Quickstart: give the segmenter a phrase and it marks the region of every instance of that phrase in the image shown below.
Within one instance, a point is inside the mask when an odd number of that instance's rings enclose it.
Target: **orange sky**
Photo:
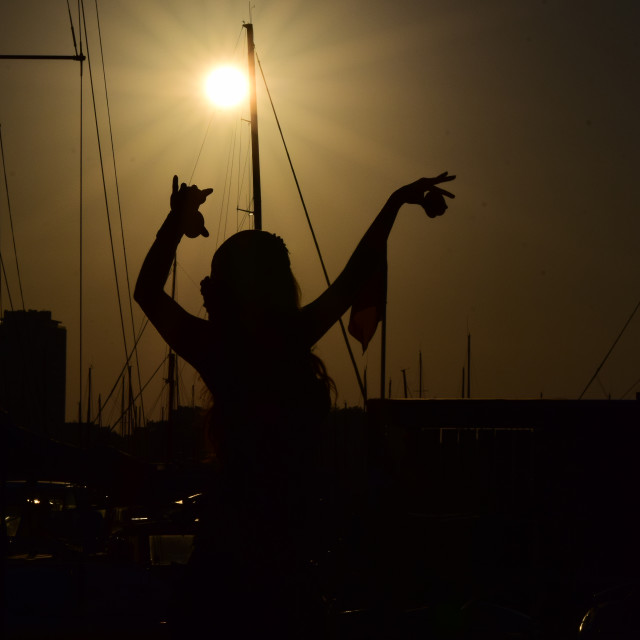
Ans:
[[[388,369],[395,395],[402,393],[402,369],[406,369],[412,396],[418,393],[418,350],[423,351],[425,396],[450,397],[459,394],[468,328],[473,336],[472,393],[477,397],[578,397],[637,303],[640,238],[638,183],[640,43],[636,35],[640,6],[634,2],[562,1],[454,0],[444,3],[403,0],[306,3],[270,0],[253,8],[257,49],[330,274],[335,277],[389,193],[409,181],[446,170],[459,175],[451,189],[457,195],[445,217],[430,221],[418,207],[403,208],[389,243]],[[113,137],[130,278],[133,283],[144,254],[166,214],[172,174],[187,180],[217,189],[203,210],[212,235],[181,244],[178,298],[191,313],[200,312],[199,281],[207,271],[216,242],[235,230],[236,211],[226,214],[225,181],[232,137],[247,110],[212,113],[202,94],[201,77],[213,63],[245,60],[242,20],[248,20],[246,2],[114,0],[98,3]],[[79,205],[80,83],[78,62],[0,61],[0,116],[11,204],[26,308],[49,309],[68,329],[68,417],[76,417],[79,391]],[[94,395],[108,393],[124,360],[87,64],[84,68],[83,238],[83,370],[93,367]],[[323,290],[322,274],[261,81],[258,85],[264,228],[285,237],[306,302]],[[74,53],[66,2],[25,0],[0,5],[0,54]],[[640,318],[635,318],[586,397],[632,397],[640,387]],[[120,234],[94,2],[86,2],[87,26],[113,233]],[[357,404],[357,388],[339,332],[334,330],[317,346],[339,388],[339,403]],[[15,307],[19,305],[3,184],[0,195],[0,239]],[[141,377],[144,384],[165,355],[163,342],[148,328],[141,342]],[[372,395],[378,392],[379,338],[375,338],[359,366],[367,366]],[[159,417],[161,376],[157,376],[144,399],[148,417]],[[126,291],[121,247],[116,254],[121,290]],[[184,371],[184,393],[190,396],[195,374]],[[141,326],[142,314],[134,306],[134,325]],[[3,283],[2,308],[10,308]]]

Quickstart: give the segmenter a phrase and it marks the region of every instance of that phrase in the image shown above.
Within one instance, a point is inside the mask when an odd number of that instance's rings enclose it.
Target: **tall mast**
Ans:
[[[249,84],[250,92],[251,143],[252,149],[253,198],[254,202],[254,229],[262,230],[261,189],[260,180],[259,149],[256,88],[255,71],[255,48],[253,36],[253,25],[249,23],[243,25],[247,31]]]

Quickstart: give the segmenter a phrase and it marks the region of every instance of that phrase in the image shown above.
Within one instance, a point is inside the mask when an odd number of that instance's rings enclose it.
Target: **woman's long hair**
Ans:
[[[201,290],[213,330],[225,336],[226,367],[239,374],[234,367],[249,351],[265,377],[271,377],[274,366],[287,379],[303,384],[305,379],[316,389],[308,394],[309,412],[320,412],[319,405],[324,404],[322,411],[328,411],[335,391],[335,385],[321,359],[312,352],[310,347],[299,347],[297,342],[290,337],[296,333],[300,307],[300,289],[292,272],[287,248],[281,237],[263,231],[251,230],[237,233],[224,242],[213,256],[210,275],[201,281]],[[236,375],[229,376],[226,369],[209,385],[212,396],[212,407],[209,434],[218,457],[225,437],[225,425],[215,418],[217,405],[237,402]],[[267,362],[260,358],[262,353],[268,358],[279,362]],[[318,400],[320,394],[325,398],[324,403]],[[275,389],[276,381],[269,379]],[[288,366],[294,371],[283,371]]]

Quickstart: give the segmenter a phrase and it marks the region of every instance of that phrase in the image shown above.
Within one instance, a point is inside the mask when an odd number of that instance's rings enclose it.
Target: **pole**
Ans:
[[[168,358],[168,376],[169,396],[168,409],[167,432],[167,443],[166,462],[171,463],[173,428],[174,413],[175,381],[175,354],[170,351]]]
[[[133,403],[133,396],[132,381],[131,377],[132,373],[132,365],[127,365],[128,373],[128,406],[127,410],[130,435],[132,435],[135,427],[135,423],[132,409]]]
[[[88,380],[88,393],[87,416],[87,427],[91,422],[91,415],[92,393],[92,368],[90,365],[89,369]]]
[[[471,397],[470,391],[471,387],[470,382],[471,360],[471,336],[468,332],[467,351],[467,398]]]
[[[121,430],[123,438],[126,438],[127,434],[127,430],[125,410],[125,378],[123,373],[122,379],[121,392],[121,414],[120,412],[121,418]]]
[[[381,400],[385,398],[386,365],[386,350],[387,318],[387,280],[388,276],[387,267],[385,263],[385,271],[384,276],[385,280],[384,285],[384,298],[382,307],[381,330],[381,352],[380,395]]]
[[[87,58],[82,54],[72,56],[64,55],[17,55],[1,54],[0,59],[27,60],[69,60],[82,62]]]
[[[253,24],[243,24],[247,31],[248,47],[248,66],[249,78],[250,100],[251,135],[252,157],[253,189],[254,211],[254,228],[258,230],[262,229],[261,189],[260,180],[259,149],[257,110],[256,83],[255,76],[255,48],[253,36]]]

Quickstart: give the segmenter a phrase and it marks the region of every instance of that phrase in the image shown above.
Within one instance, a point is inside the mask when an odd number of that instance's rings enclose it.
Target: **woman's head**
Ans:
[[[299,288],[291,270],[288,250],[283,240],[278,236],[262,231],[250,230],[240,232],[232,236],[222,244],[214,254],[211,265],[211,274],[201,282],[201,289],[204,299],[204,305],[209,313],[235,315],[250,313],[254,315],[281,315],[296,310],[299,305]]]

